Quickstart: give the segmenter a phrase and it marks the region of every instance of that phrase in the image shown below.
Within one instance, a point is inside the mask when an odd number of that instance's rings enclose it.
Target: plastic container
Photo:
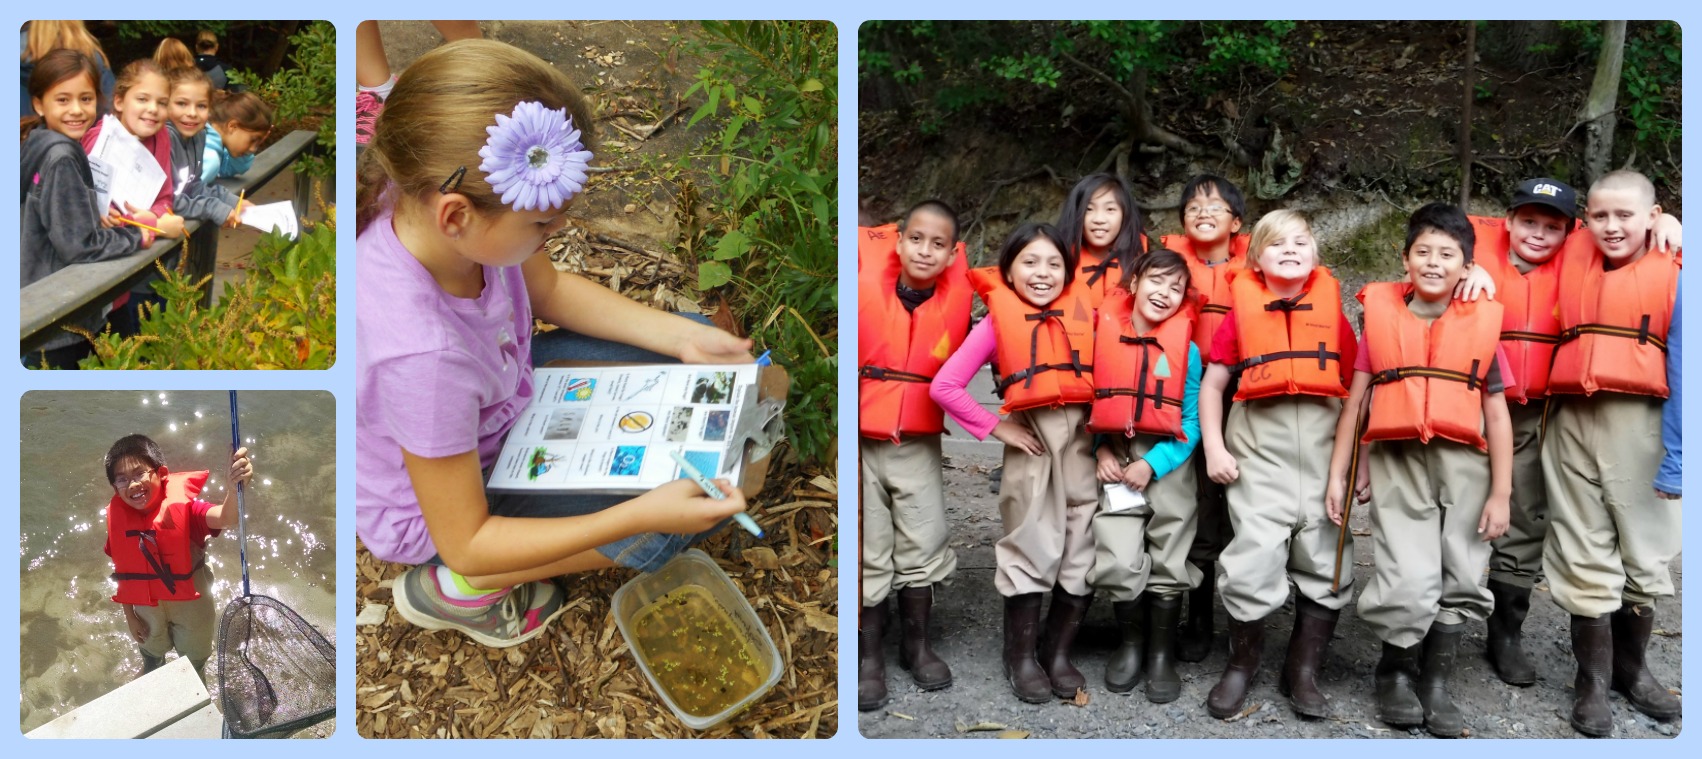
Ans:
[[[619,588],[613,597],[612,608],[617,625],[632,654],[654,690],[682,723],[695,730],[704,730],[724,722],[762,698],[780,680],[783,663],[778,649],[742,592],[709,556],[700,550],[692,549],[678,555],[656,572],[639,575]],[[712,715],[693,715],[680,706],[658,678],[649,659],[638,643],[636,623],[639,612],[670,592],[692,585],[700,586],[726,614],[751,643],[755,661],[766,666],[767,675],[755,690],[725,709]]]

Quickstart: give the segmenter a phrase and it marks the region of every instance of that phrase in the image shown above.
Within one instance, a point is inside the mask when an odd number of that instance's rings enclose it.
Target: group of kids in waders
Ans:
[[[1447,690],[1467,624],[1488,621],[1488,656],[1503,681],[1528,687],[1538,676],[1520,641],[1536,578],[1546,576],[1555,603],[1570,614],[1576,674],[1570,724],[1591,737],[1613,732],[1610,688],[1655,720],[1677,719],[1681,702],[1644,666],[1657,599],[1674,594],[1668,564],[1680,551],[1676,219],[1661,213],[1648,178],[1617,170],[1591,186],[1583,220],[1574,189],[1552,178],[1522,182],[1505,218],[1468,217],[1458,206],[1431,203],[1411,214],[1401,258],[1407,277],[1362,288],[1363,322],[1357,337],[1306,218],[1290,209],[1270,212],[1243,235],[1244,198],[1229,180],[1195,177],[1180,194],[1183,234],[1143,243],[1139,212],[1121,178],[1094,174],[1070,192],[1058,225],[1024,223],[1006,241],[995,267],[968,270],[954,211],[937,199],[915,205],[898,224],[859,230],[859,416],[862,489],[858,708],[873,711],[889,701],[882,640],[889,595],[898,595],[900,664],[924,691],[950,686],[952,671],[928,643],[931,604],[956,565],[943,503],[941,438],[946,414],[976,438],[1005,442],[995,585],[1004,599],[1003,671],[1017,697],[1032,704],[1075,697],[1087,680],[1070,660],[1072,644],[1096,594],[1110,597],[1121,642],[1106,662],[1106,689],[1127,693],[1143,683],[1149,702],[1169,703],[1182,695],[1175,660],[1202,661],[1211,650],[1213,584],[1229,615],[1229,661],[1206,704],[1220,720],[1241,715],[1259,671],[1267,621],[1296,587],[1294,625],[1277,685],[1298,715],[1326,718],[1332,711],[1317,679],[1326,648],[1353,593],[1352,505],[1369,503],[1376,565],[1359,597],[1358,618],[1383,644],[1374,675],[1376,712],[1385,723],[1459,737],[1466,724]],[[982,408],[965,387],[990,361],[1005,417]],[[988,314],[971,328],[972,291]]]
[[[26,87],[32,113],[21,119],[21,286],[27,286],[71,265],[118,259],[148,247],[159,237],[183,238],[186,218],[235,228],[251,202],[212,181],[219,177],[238,176],[252,166],[255,152],[271,128],[272,108],[250,91],[228,92],[218,87],[181,41],[166,37],[153,57],[130,62],[113,77],[98,44],[79,22],[32,21],[29,28],[30,69]],[[95,177],[88,157],[105,129],[123,129],[142,143],[166,177],[149,207],[98,205]],[[70,325],[93,335],[108,328],[122,335],[139,333],[143,302],[162,303],[146,281],[104,309]],[[31,367],[72,368],[93,349],[84,335],[58,330],[39,350],[23,358]],[[203,66],[209,64],[222,82],[226,75],[202,38]],[[177,253],[163,263],[175,266]],[[110,94],[102,86],[111,79]]]

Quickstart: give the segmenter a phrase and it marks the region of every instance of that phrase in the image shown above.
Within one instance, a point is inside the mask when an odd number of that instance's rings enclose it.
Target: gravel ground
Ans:
[[[1095,603],[1078,641],[1073,659],[1089,680],[1087,706],[1060,701],[1034,706],[1017,701],[1004,679],[1000,659],[1003,605],[993,585],[993,545],[1001,533],[995,496],[989,492],[986,473],[1000,462],[990,456],[948,456],[945,480],[949,519],[955,530],[952,543],[960,559],[957,575],[937,593],[933,628],[938,653],[952,666],[956,682],[948,690],[921,693],[897,665],[896,623],[885,638],[890,703],[857,719],[862,735],[872,738],[1009,737],[1062,738],[1325,738],[1428,737],[1422,730],[1393,730],[1376,719],[1372,695],[1372,673],[1381,645],[1348,609],[1328,650],[1320,679],[1336,713],[1331,719],[1304,719],[1292,713],[1274,685],[1293,619],[1292,603],[1270,618],[1263,665],[1249,698],[1250,715],[1229,723],[1208,716],[1203,703],[1227,662],[1226,616],[1220,603],[1215,614],[1217,632],[1212,653],[1203,663],[1179,663],[1184,692],[1178,701],[1162,705],[1147,703],[1140,688],[1127,695],[1110,694],[1103,686],[1104,663],[1117,642],[1107,602]],[[1481,624],[1468,629],[1451,691],[1465,713],[1470,737],[1578,738],[1568,723],[1573,671],[1567,615],[1552,602],[1545,585],[1539,585],[1526,626],[1526,648],[1539,672],[1538,684],[1523,689],[1501,683],[1484,657],[1485,633]],[[1676,692],[1681,692],[1681,603],[1676,599],[1661,605],[1647,659],[1658,678]],[[1657,724],[1614,695],[1615,738],[1661,738],[1679,734],[1683,723]],[[1373,564],[1367,511],[1358,510],[1351,525],[1357,536],[1356,570],[1362,578]],[[1676,560],[1672,571],[1682,590],[1682,568]]]

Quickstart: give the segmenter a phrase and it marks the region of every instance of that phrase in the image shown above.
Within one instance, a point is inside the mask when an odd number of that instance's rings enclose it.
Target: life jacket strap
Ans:
[[[889,368],[871,365],[864,365],[859,368],[859,377],[877,380],[922,383],[930,383],[934,377]]]
[[[1635,339],[1640,344],[1655,346],[1665,354],[1668,350],[1666,340],[1652,334],[1650,327],[1651,316],[1646,314],[1641,317],[1639,328],[1635,329],[1613,325],[1590,323],[1562,330],[1558,342],[1563,343],[1573,341],[1586,334],[1600,335]]]
[[[1504,341],[1520,341],[1554,345],[1561,342],[1561,336],[1537,332],[1513,330],[1508,330],[1500,333],[1500,339]]]
[[[1229,367],[1233,373],[1240,373],[1247,369],[1277,360],[1290,359],[1317,359],[1319,371],[1326,370],[1329,361],[1340,361],[1341,357],[1339,352],[1329,351],[1325,342],[1319,342],[1316,350],[1299,350],[1281,351],[1250,357]]]
[[[1200,306],[1200,312],[1204,314],[1226,314],[1231,311],[1231,307],[1226,305],[1209,303]]]
[[[206,565],[204,558],[186,573],[171,573],[159,558],[156,530],[127,530],[124,536],[138,538],[138,550],[153,571],[149,573],[129,573],[115,572],[110,575],[113,580],[120,581],[134,580],[151,581],[158,580],[164,584],[168,593],[176,593],[176,582],[190,580],[195,572]]]
[[[1469,373],[1434,367],[1416,366],[1392,368],[1373,373],[1371,382],[1373,386],[1395,382],[1410,378],[1439,379],[1464,383],[1471,391],[1487,385],[1487,374],[1479,376],[1482,360],[1474,359]]]

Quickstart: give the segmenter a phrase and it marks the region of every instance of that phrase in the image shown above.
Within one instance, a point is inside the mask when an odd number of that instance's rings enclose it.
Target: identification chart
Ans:
[[[538,368],[534,374],[535,397],[515,423],[490,474],[488,488],[506,491],[642,492],[683,476],[668,451],[677,450],[706,476],[740,480],[743,444],[756,413],[758,368],[755,364],[723,365],[689,365],[673,364],[571,368]]]

